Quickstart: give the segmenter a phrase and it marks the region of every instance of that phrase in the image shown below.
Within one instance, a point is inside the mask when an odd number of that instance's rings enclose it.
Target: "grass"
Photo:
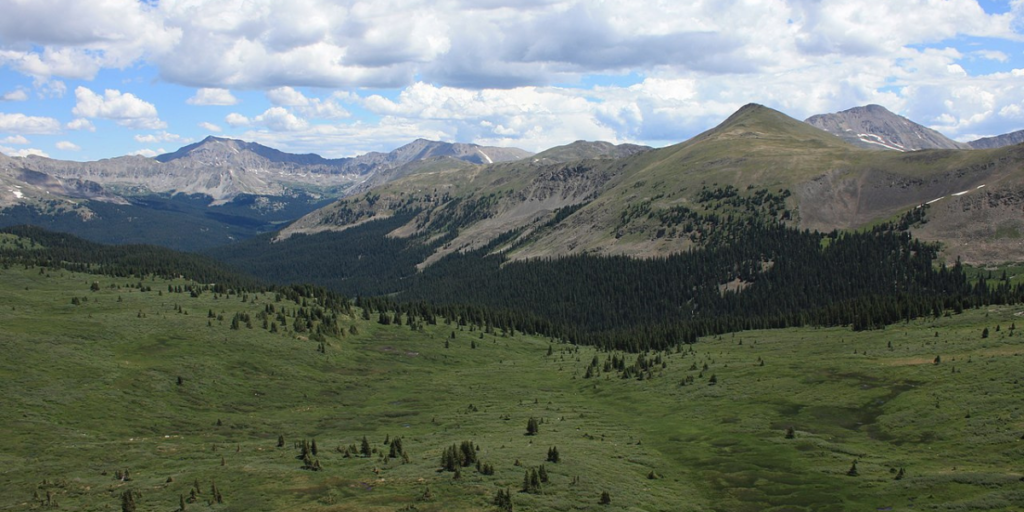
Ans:
[[[441,324],[419,331],[346,317],[341,322],[359,333],[329,340],[324,354],[293,332],[272,334],[260,328],[229,330],[234,312],[259,312],[274,296],[190,296],[166,291],[169,282],[128,280],[45,269],[0,269],[0,431],[0,510],[37,510],[49,495],[65,510],[116,510],[124,490],[138,491],[139,510],[175,510],[197,481],[202,492],[187,510],[491,510],[495,493],[510,488],[516,510],[1014,510],[1024,498],[1022,393],[1024,337],[1010,326],[1023,319],[1020,308],[1000,307],[855,333],[845,329],[798,329],[736,333],[708,339],[662,355],[664,363],[643,380],[619,378],[614,371],[583,379],[590,360],[612,355],[526,336],[483,335],[476,329]],[[439,469],[443,449],[466,440],[479,446],[480,459],[496,468],[492,477],[465,467],[459,480]],[[344,457],[337,449],[360,444],[364,435],[376,450],[386,452],[385,438],[401,437],[410,461]],[[538,467],[554,445],[562,460],[544,465],[551,477],[538,495],[519,492],[526,469]],[[323,472],[303,471],[294,442],[315,439]],[[538,436],[524,435],[530,417],[542,420]],[[224,504],[209,504],[213,482],[224,496]],[[113,475],[128,468],[133,479],[123,482]],[[611,505],[597,504],[604,490],[611,495]],[[859,476],[846,475],[855,459]],[[207,319],[211,310],[226,320]]]

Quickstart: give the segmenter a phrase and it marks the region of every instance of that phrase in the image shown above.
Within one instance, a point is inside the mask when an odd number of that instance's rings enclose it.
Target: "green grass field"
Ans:
[[[1024,382],[1024,334],[1012,328],[1024,308],[1001,307],[856,333],[846,329],[800,329],[735,333],[664,353],[643,380],[621,378],[615,370],[583,378],[595,354],[601,364],[611,355],[522,335],[482,334],[479,329],[441,324],[418,330],[345,316],[340,323],[358,333],[329,339],[322,354],[317,343],[288,332],[271,333],[258,326],[229,329],[235,312],[255,313],[274,301],[273,295],[223,296],[168,293],[166,280],[124,280],[51,269],[0,269],[0,510],[38,510],[57,504],[63,510],[119,510],[125,490],[132,490],[139,511],[175,511],[197,483],[201,492],[187,510],[494,510],[493,497],[510,489],[515,510],[1017,510],[1024,502]],[[455,474],[441,470],[442,451],[465,440],[477,445],[480,462],[494,466],[494,475],[481,475],[472,465]],[[295,443],[315,439],[322,471],[304,470]],[[521,492],[525,472],[544,464],[550,478],[537,493]],[[344,449],[366,438],[375,452],[371,457],[344,457]],[[397,436],[409,459],[384,457]],[[538,435],[525,435],[530,417],[540,422]],[[560,462],[544,462],[551,447],[558,447]],[[214,483],[224,503],[211,503]],[[631,365],[637,355],[616,353]],[[599,504],[602,492],[609,493],[611,504]],[[129,481],[115,478],[127,468]],[[855,461],[857,476],[847,475]]]

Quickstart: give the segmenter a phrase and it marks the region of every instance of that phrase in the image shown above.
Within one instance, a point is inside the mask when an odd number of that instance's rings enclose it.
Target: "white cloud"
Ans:
[[[15,136],[10,136],[0,139],[0,143],[4,144],[8,144],[25,145],[30,144],[29,140],[23,136],[19,135],[13,135]]]
[[[69,141],[59,141],[56,143],[56,147],[61,150],[68,151],[79,151],[81,148],[77,145]]]
[[[87,119],[82,118],[78,118],[69,122],[65,125],[68,129],[75,130],[86,130],[91,132],[95,132],[95,126]]]
[[[208,122],[201,122],[197,124],[201,128],[209,132],[218,133],[222,131],[221,127],[215,124]]]
[[[233,96],[229,90],[217,88],[201,88],[196,91],[195,95],[187,100],[187,103],[193,105],[216,106],[228,106],[237,104],[238,100]]]
[[[291,107],[303,117],[315,119],[340,119],[349,117],[350,113],[337,102],[348,97],[343,94],[335,94],[326,99],[314,98],[309,98],[293,88],[285,86],[269,90],[266,94],[268,99],[276,106]]]
[[[148,149],[142,149],[129,153],[129,155],[136,156],[142,156],[148,158],[152,158],[161,154],[165,154],[167,151],[162,148],[156,150]]]
[[[38,156],[49,157],[49,155],[43,151],[37,148],[17,149],[1,146],[0,147],[0,152],[9,156],[16,157]]]
[[[470,88],[507,88],[570,81],[586,74],[644,71],[662,67],[702,73],[747,72],[800,66],[803,59],[824,55],[843,56],[886,55],[912,45],[932,44],[965,35],[1020,40],[1021,6],[1016,2],[1011,13],[988,15],[975,0],[908,0],[901,2],[841,0],[758,2],[678,2],[557,0],[513,3],[413,0],[370,2],[338,2],[331,0],[191,0],[82,2],[78,0],[0,0],[0,62],[31,76],[91,79],[101,69],[124,68],[140,61],[156,65],[162,78],[173,83],[212,89],[298,87],[400,87],[419,81]],[[207,104],[197,93],[196,104]]]
[[[77,102],[72,112],[77,116],[89,118],[102,118],[112,120],[123,126],[135,129],[161,129],[166,127],[166,123],[160,120],[155,106],[138,98],[130,93],[123,93],[117,90],[107,89],[101,97],[87,88],[80,86],[74,90]]]
[[[266,96],[271,103],[277,106],[304,106],[309,104],[309,100],[300,92],[288,86],[283,86],[267,91]]]
[[[63,81],[54,79],[37,77],[33,82],[38,97],[43,99],[48,98],[61,98],[65,95],[67,90],[66,85]]]
[[[102,2],[83,2],[75,0],[37,0],[33,1],[1,0],[0,5],[0,38],[6,47],[0,54],[0,61],[26,74],[40,78],[59,77],[91,80],[101,68],[124,68],[148,55],[170,52],[181,35],[180,29],[165,25],[163,17],[150,3],[131,0],[106,0]]]
[[[274,131],[296,131],[304,129],[309,125],[306,121],[296,116],[282,107],[273,107],[252,119],[256,124],[260,124]]]
[[[82,49],[70,47],[47,47],[41,53],[11,50],[0,50],[0,63],[7,65],[23,74],[44,79],[54,76],[85,80],[91,80],[102,67],[102,62],[94,54]]]
[[[319,130],[331,137],[358,129],[388,137],[405,128],[409,137],[431,134],[536,147],[584,138],[648,142],[680,140],[714,124],[746,102],[764,103],[799,118],[872,102],[957,136],[1018,128],[1022,78],[1010,71],[972,76],[968,60],[986,59],[985,67],[1018,65],[1024,20],[1024,0],[1012,0],[1010,13],[989,15],[973,0],[907,0],[895,3],[860,0],[804,0],[728,2],[688,2],[536,0],[526,2],[395,0],[375,2],[339,2],[331,0],[103,0],[0,0],[0,65],[32,77],[36,94],[59,97],[67,88],[58,78],[91,79],[103,70],[153,66],[161,81],[198,88],[188,103],[195,105],[235,105],[231,89],[264,90],[272,106],[264,112],[240,110],[225,117],[226,126],[272,131],[281,140],[301,140]],[[103,97],[86,89],[92,102],[78,101],[76,116],[109,119],[135,129],[164,129],[154,106],[126,92]],[[365,100],[350,96],[315,97],[319,88],[391,88]],[[360,123],[326,124],[353,117],[347,108],[353,100],[382,118]],[[978,38],[979,46],[967,46],[964,35]],[[998,50],[986,40],[999,39]]]
[[[0,133],[49,134],[58,133],[61,129],[60,122],[53,118],[47,117],[27,116],[20,113],[0,113]]]
[[[995,50],[978,50],[971,53],[972,55],[983,59],[995,61],[999,62],[1004,63],[1009,61],[1009,56],[1005,53],[1001,51]]]
[[[134,140],[141,143],[175,142],[182,143],[190,142],[190,140],[179,135],[164,131],[156,134],[138,135],[134,135]]]
[[[228,114],[225,118],[225,122],[232,127],[255,126],[261,126],[269,129],[273,131],[298,131],[306,129],[309,125],[307,121],[294,115],[293,113],[284,108],[279,106],[275,106],[268,109],[263,113],[252,118],[236,113]]]
[[[19,88],[12,91],[5,93],[0,97],[0,101],[26,101],[28,98],[28,94],[23,88]]]
[[[228,125],[233,127],[248,126],[251,122],[247,117],[238,113],[230,113],[225,117],[225,121]]]

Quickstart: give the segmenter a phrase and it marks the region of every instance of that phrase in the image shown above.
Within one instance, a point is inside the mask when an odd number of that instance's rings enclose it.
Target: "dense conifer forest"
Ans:
[[[385,236],[413,218],[415,211],[370,221],[341,232],[294,236],[282,243],[263,237],[209,252],[238,271],[205,257],[148,246],[104,246],[34,228],[9,228],[5,231],[33,240],[42,248],[6,248],[3,261],[92,270],[111,275],[187,276],[201,283],[217,283],[218,290],[278,287],[310,282],[340,296],[357,297],[356,303],[385,324],[402,322],[413,327],[443,321],[505,332],[523,331],[577,343],[631,351],[669,348],[708,335],[745,330],[807,326],[849,326],[856,330],[881,328],[894,322],[986,305],[1021,302],[1024,288],[1005,279],[980,278],[970,282],[958,261],[953,266],[937,265],[938,247],[915,240],[905,230],[909,225],[925,221],[923,208],[863,232],[817,233],[788,227],[783,221],[787,211],[780,208],[771,216],[691,216],[699,224],[714,222],[717,231],[731,234],[727,237],[701,237],[702,243],[688,251],[661,258],[638,259],[621,256],[571,255],[556,258],[512,261],[496,248],[523,243],[518,231],[508,232],[478,250],[454,253],[419,272],[416,265],[453,236],[452,230],[427,242]],[[736,195],[727,190],[709,194],[708,200],[728,200]],[[770,194],[764,204],[773,205]]]
[[[358,299],[372,311],[401,311],[414,318],[444,317],[450,321],[541,334],[577,343],[629,350],[657,349],[695,341],[699,336],[751,329],[805,326],[849,326],[857,330],[880,328],[894,322],[989,304],[1021,301],[1024,291],[1006,280],[969,282],[958,262],[950,266],[938,264],[938,247],[915,240],[905,230],[925,220],[925,207],[863,232],[809,232],[787,226],[780,196],[757,194],[741,203],[734,189],[709,190],[703,202],[728,203],[754,211],[770,208],[770,215],[689,214],[674,225],[685,233],[698,234],[701,243],[690,251],[663,258],[642,259],[617,256],[574,255],[548,259],[511,261],[496,249],[517,243],[519,231],[508,232],[478,250],[451,254],[419,273],[414,266],[452,236],[441,236],[430,243],[384,236],[410,220],[415,212],[367,222],[342,232],[293,237],[285,243],[271,244],[268,240],[248,241],[241,250],[223,250],[212,254],[273,282],[312,281]],[[729,236],[702,236],[702,230]]]

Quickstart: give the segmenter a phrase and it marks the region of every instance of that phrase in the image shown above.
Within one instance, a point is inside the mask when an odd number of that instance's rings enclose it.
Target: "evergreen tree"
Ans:
[[[122,512],[136,512],[137,506],[135,500],[135,492],[129,489],[122,492],[121,497],[121,504]]]
[[[532,436],[538,434],[539,430],[539,426],[538,422],[535,418],[531,417],[528,421],[526,429],[527,431],[527,435]]]
[[[512,496],[510,490],[499,490],[493,499],[493,503],[500,512],[511,512],[513,509]]]
[[[372,450],[368,440],[365,436],[362,438],[360,452],[364,458],[369,458],[372,454]]]
[[[603,491],[600,497],[599,504],[604,505],[609,505],[611,502],[611,498],[610,494],[606,491]]]
[[[558,463],[560,460],[560,456],[557,447],[553,447],[549,448],[547,455],[547,462]]]

